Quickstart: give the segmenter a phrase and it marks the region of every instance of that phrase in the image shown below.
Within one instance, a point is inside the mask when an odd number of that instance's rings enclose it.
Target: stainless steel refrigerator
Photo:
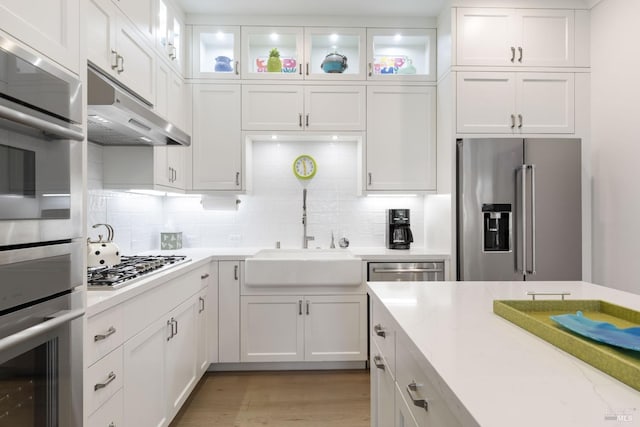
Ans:
[[[457,280],[517,281],[522,280],[582,280],[581,144],[577,139],[462,139],[457,141]]]

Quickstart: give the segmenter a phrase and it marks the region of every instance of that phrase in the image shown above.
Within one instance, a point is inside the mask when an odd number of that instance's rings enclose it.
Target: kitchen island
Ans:
[[[507,427],[572,426],[640,426],[640,392],[633,389],[493,313],[493,301],[497,299],[530,299],[526,292],[570,292],[569,299],[601,299],[640,311],[640,296],[583,282],[475,282],[403,283],[380,282],[367,284],[372,306],[372,357],[382,346],[377,346],[376,340],[388,340],[395,335],[395,355],[387,348],[381,360],[389,365],[396,381],[395,420],[403,399],[415,417],[414,423],[421,426],[419,416],[438,416],[438,411],[444,411],[452,422],[441,422],[440,425]],[[404,368],[402,350],[414,358],[429,377],[419,393],[428,399],[437,395],[427,412],[411,403],[403,375]],[[372,394],[373,416],[381,403]],[[387,331],[385,339],[375,335],[381,327]],[[376,371],[372,364],[372,383]],[[378,326],[380,317],[385,325]]]

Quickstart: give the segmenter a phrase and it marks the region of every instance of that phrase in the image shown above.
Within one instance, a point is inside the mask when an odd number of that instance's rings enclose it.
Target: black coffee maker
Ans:
[[[410,245],[413,241],[413,236],[410,227],[410,213],[409,209],[389,209],[387,212],[387,219],[386,234],[385,238],[386,242],[386,247],[390,249],[409,249]]]

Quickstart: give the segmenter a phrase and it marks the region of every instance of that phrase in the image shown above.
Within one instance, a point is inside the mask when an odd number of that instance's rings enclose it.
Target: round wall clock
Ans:
[[[294,160],[293,165],[293,171],[296,177],[304,180],[311,179],[316,173],[317,169],[317,165],[315,161],[312,156],[306,155],[300,155]]]

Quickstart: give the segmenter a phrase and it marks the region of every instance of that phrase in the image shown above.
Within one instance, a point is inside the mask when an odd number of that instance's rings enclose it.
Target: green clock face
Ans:
[[[317,170],[317,166],[315,160],[311,156],[307,155],[301,155],[294,160],[293,165],[293,171],[296,177],[300,179],[311,179],[315,175]]]

